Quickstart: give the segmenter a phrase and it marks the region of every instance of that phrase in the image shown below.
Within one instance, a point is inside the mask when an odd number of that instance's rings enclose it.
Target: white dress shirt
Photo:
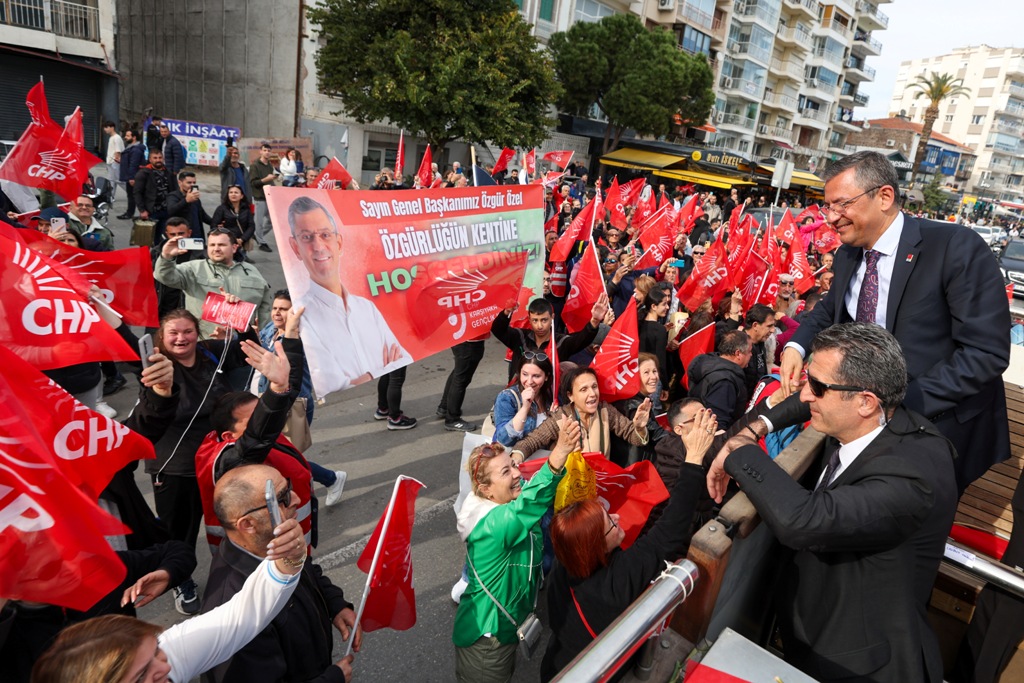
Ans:
[[[879,278],[879,287],[878,298],[875,316],[875,322],[884,328],[886,324],[887,305],[894,266],[897,256],[897,251],[904,224],[904,213],[899,212],[896,218],[879,238],[872,249],[881,254],[877,262],[877,267]],[[862,258],[851,279],[844,302],[851,318],[856,319],[858,301],[867,266],[866,258]]]
[[[863,451],[878,435],[884,427],[884,425],[880,425],[868,433],[846,444],[841,445],[839,451],[840,465],[833,474],[830,481],[823,484],[821,481],[825,474],[824,470],[819,477],[818,486],[826,486],[837,479],[845,470],[849,468],[856,459]]]
[[[296,306],[305,306],[300,333],[308,362],[316,396],[321,397],[338,390],[349,388],[359,378],[367,373],[375,378],[413,362],[411,356],[399,345],[400,357],[387,365],[383,363],[385,350],[399,342],[376,307],[367,299],[347,293],[347,306],[343,298],[311,281],[309,290],[296,300]]]

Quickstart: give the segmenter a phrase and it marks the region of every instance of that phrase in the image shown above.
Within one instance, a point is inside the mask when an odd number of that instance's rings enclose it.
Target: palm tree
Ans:
[[[935,122],[938,116],[940,103],[947,98],[970,94],[970,89],[963,86],[963,80],[959,78],[954,78],[952,74],[931,72],[929,76],[921,75],[907,87],[918,90],[914,96],[915,100],[925,95],[929,100],[929,104],[925,111],[920,140],[913,163],[913,173],[912,180],[916,179],[920,172],[921,165],[927,153],[927,145]]]

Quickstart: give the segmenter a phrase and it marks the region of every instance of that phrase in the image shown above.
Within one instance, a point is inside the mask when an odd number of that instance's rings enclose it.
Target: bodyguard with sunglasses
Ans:
[[[825,219],[838,232],[844,245],[836,251],[833,267],[835,275],[829,294],[806,316],[781,355],[781,376],[784,390],[794,391],[806,354],[815,335],[831,325],[855,320],[879,325],[896,336],[905,354],[908,377],[905,404],[926,417],[954,444],[958,455],[955,464],[960,492],[994,464],[1010,456],[1007,411],[1002,375],[1009,362],[1009,314],[1002,275],[987,245],[978,235],[957,225],[917,219],[901,212],[897,197],[898,177],[889,160],[875,152],[859,152],[832,163],[825,171]]]
[[[764,433],[765,420],[754,420],[746,430],[731,438],[712,464],[707,477],[709,494],[719,502],[732,476],[780,542],[794,553],[776,591],[780,630],[787,660],[817,680],[916,681],[942,682],[943,666],[937,640],[929,625],[926,608],[958,502],[952,446],[928,420],[901,405],[907,388],[907,365],[898,340],[875,323],[844,323],[824,329],[815,339],[799,402],[794,396],[765,414],[771,423],[787,412],[829,436],[825,443],[821,470],[802,485],[793,479],[755,444]]]

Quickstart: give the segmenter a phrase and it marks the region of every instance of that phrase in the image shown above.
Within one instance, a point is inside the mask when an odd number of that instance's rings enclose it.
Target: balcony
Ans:
[[[858,92],[853,94],[853,100],[856,106],[864,107],[868,105],[869,100],[869,96]]]
[[[850,25],[842,23],[838,18],[834,18],[829,22],[822,22],[822,24],[816,27],[816,30],[822,31],[829,30],[841,36],[845,39],[848,39],[852,32]]]
[[[792,131],[776,126],[770,126],[763,124],[759,124],[757,130],[757,135],[763,137],[782,140],[787,142],[791,139]]]
[[[888,27],[889,19],[886,15],[880,12],[876,6],[868,2],[861,1],[857,3],[856,10],[858,14],[858,25],[867,30],[883,30]]]
[[[62,37],[78,39],[93,42],[99,42],[100,38],[99,12],[97,8],[62,0],[0,0],[0,24],[48,32]]]
[[[824,98],[835,99],[836,85],[832,84],[816,79],[807,78],[804,82],[805,91],[814,91],[810,94],[818,98]]]
[[[727,30],[727,25],[722,16],[721,15],[715,17],[713,21],[710,33],[713,39],[713,42],[725,42]]]
[[[778,24],[779,14],[777,10],[774,10],[751,0],[736,0],[734,7],[734,11],[733,18],[741,22],[748,23],[754,21],[761,23],[767,29],[774,32]]]
[[[835,116],[832,121],[833,128],[837,130],[848,132],[857,132],[862,130],[861,126],[853,123],[852,118],[852,113],[851,111],[849,120],[845,119],[842,112],[845,111],[841,109],[837,111]]]
[[[777,41],[784,44],[794,45],[806,49],[810,49],[813,44],[813,39],[809,30],[802,25],[787,27],[779,27],[776,37]]]
[[[748,131],[753,131],[755,126],[755,120],[738,113],[722,113],[717,121],[717,126],[739,128]]]
[[[680,2],[677,6],[677,19],[681,22],[689,25],[706,29],[712,29],[714,22],[714,16],[687,2]]]
[[[1002,106],[997,109],[997,114],[1005,116],[1010,116],[1015,118],[1024,119],[1024,105],[1021,105],[1010,99],[1007,104]]]
[[[1021,124],[1001,119],[997,119],[992,126],[992,130],[1019,136],[1022,131]]]
[[[1007,84],[1003,91],[1015,96],[1024,98],[1024,87],[1019,86],[1011,84]]]
[[[719,81],[720,86],[723,92],[729,94],[737,94],[753,101],[760,102],[763,96],[764,90],[764,85],[752,81],[723,75]]]
[[[773,58],[769,66],[770,71],[796,81],[802,81],[804,76],[804,70],[801,64],[788,60],[784,61],[777,58]]]
[[[810,18],[817,19],[819,11],[819,4],[817,0],[784,0],[784,4],[793,10],[803,12]]]
[[[749,42],[743,42],[731,41],[728,45],[728,51],[736,57],[742,58],[745,56],[757,61],[766,67],[771,61],[771,50]]]
[[[846,82],[856,83],[875,80],[876,70],[868,66],[855,58],[851,57],[845,62],[846,70],[844,74]]]
[[[867,55],[874,56],[880,55],[882,50],[882,44],[878,41],[872,38],[869,33],[857,31],[854,36],[854,40],[852,47],[854,52],[863,56]]]
[[[838,66],[843,66],[843,56],[842,52],[827,50],[823,47],[820,47],[813,50],[812,55],[822,60]]]
[[[798,112],[798,116],[802,125],[805,124],[824,129],[828,127],[829,116],[827,110],[806,108]]]
[[[794,97],[786,95],[782,93],[766,93],[762,101],[762,106],[770,108],[782,109],[790,112],[794,112],[798,111],[798,100]]]

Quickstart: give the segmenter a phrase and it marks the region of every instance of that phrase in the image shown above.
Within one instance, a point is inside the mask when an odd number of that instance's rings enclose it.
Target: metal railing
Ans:
[[[734,17],[742,19],[744,17],[756,18],[768,26],[774,28],[777,24],[779,17],[779,13],[777,9],[767,7],[756,2],[756,0],[737,0],[734,4]]]
[[[612,677],[619,669],[646,640],[693,591],[700,573],[698,568],[691,560],[683,559],[672,565],[611,624],[603,631],[552,680],[562,683],[588,683],[596,681],[605,681]]]
[[[854,39],[855,43],[859,42],[863,43],[872,48],[874,52],[879,53],[882,51],[882,43],[874,39],[867,33],[856,33]]]
[[[876,6],[868,2],[861,1],[857,3],[856,10],[861,13],[873,16],[884,28],[888,27],[889,20],[888,16],[878,10]]]
[[[844,36],[848,36],[850,34],[851,30],[850,26],[841,22],[837,19],[833,18],[829,27],[831,30]]]
[[[817,0],[785,0],[785,4],[795,8],[804,8],[809,13],[816,17],[817,17],[819,9],[819,4]]]
[[[770,137],[782,138],[786,140],[790,140],[792,132],[784,128],[776,126],[771,126],[764,124],[759,124],[758,129],[758,135]]]
[[[1022,129],[1020,124],[1014,124],[998,118],[993,125],[993,129],[1002,132],[1018,135],[1020,134]]]
[[[821,58],[826,61],[838,65],[843,65],[843,53],[832,50],[828,50],[823,47],[819,47],[813,50],[814,55]]]
[[[855,69],[860,71],[867,75],[872,81],[875,77],[876,73],[875,69],[872,68],[863,63],[863,61],[858,61],[855,57],[850,57],[845,64],[848,69]]]
[[[804,118],[824,123],[828,123],[828,116],[827,111],[819,109],[818,110],[806,108],[799,111],[799,115]]]
[[[867,106],[869,101],[869,96],[858,92],[859,93],[854,93],[853,98],[854,102],[859,106]]]
[[[729,51],[738,54],[747,55],[767,65],[771,59],[771,50],[767,48],[757,45],[751,42],[747,42],[731,41],[728,45]]]
[[[747,117],[741,114],[733,113],[722,114],[720,125],[729,125],[743,128],[749,130],[753,130],[755,125],[755,120]]]
[[[983,579],[989,583],[1009,591],[1024,599],[1024,574],[1009,567],[976,554],[966,547],[951,539],[947,539],[945,550],[945,560],[956,566],[963,571]]]
[[[810,46],[812,42],[812,37],[810,32],[802,25],[798,25],[790,27],[780,28],[777,35],[784,40],[797,43],[804,46]]]
[[[773,93],[765,96],[763,102],[765,104],[778,106],[792,111],[796,111],[798,107],[798,100],[794,97],[786,95],[782,93]]]
[[[99,13],[98,8],[62,0],[0,0],[0,23],[13,26],[54,33],[59,36],[96,42],[100,40]]]
[[[694,24],[709,29],[713,28],[714,19],[713,15],[702,10],[694,5],[687,2],[680,2],[677,9],[677,14],[678,18],[688,23]]]
[[[1013,95],[1016,95],[1020,97],[1024,97],[1024,87],[1011,84],[1008,84],[1004,90],[1004,92],[1007,92]]]

